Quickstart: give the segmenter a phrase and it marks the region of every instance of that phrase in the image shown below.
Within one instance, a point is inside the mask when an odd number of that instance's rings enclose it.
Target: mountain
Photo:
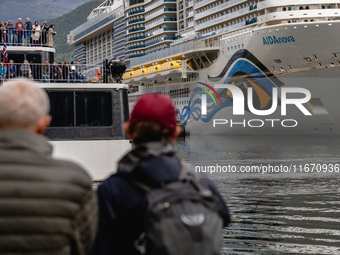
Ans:
[[[74,46],[67,45],[67,36],[69,32],[77,27],[83,23],[87,21],[87,17],[93,9],[100,5],[104,0],[91,0],[78,7],[72,11],[48,22],[48,25],[53,24],[55,27],[54,31],[56,31],[57,35],[53,37],[54,41],[54,45],[56,49],[55,61],[58,62],[73,61],[74,50]],[[55,1],[67,1],[65,0],[52,0]]]
[[[84,23],[88,19],[86,19],[90,12],[99,5],[105,1],[102,0],[90,0],[90,1],[78,7],[72,11],[57,18],[48,22],[47,25],[53,24],[55,28],[54,31],[56,31],[58,35],[53,36],[54,46],[56,50],[55,61],[63,63],[66,61],[73,61],[74,50],[74,46],[68,45],[67,42],[67,36],[70,32],[72,30]],[[65,1],[63,0],[53,0],[56,1]]]
[[[32,22],[38,20],[40,24],[44,20],[50,20],[60,16],[73,10],[80,5],[81,5],[91,0],[28,0],[0,0],[0,18],[4,21],[13,20],[11,21],[16,22],[19,17],[25,20],[26,16],[30,18]]]

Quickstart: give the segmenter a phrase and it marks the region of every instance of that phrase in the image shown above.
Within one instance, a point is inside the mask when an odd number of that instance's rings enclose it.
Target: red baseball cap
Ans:
[[[130,125],[132,126],[141,121],[149,121],[154,122],[165,128],[167,128],[171,131],[175,131],[177,121],[176,120],[176,111],[172,100],[168,97],[161,94],[150,94],[148,95],[144,95],[137,101],[131,114]]]

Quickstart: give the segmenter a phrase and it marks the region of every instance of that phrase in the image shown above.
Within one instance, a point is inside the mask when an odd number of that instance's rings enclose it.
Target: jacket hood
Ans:
[[[123,157],[118,164],[118,174],[122,174],[129,178],[143,183],[150,186],[158,186],[162,183],[165,183],[177,180],[182,169],[182,165],[176,154],[176,151],[173,144],[169,142],[150,142],[138,146]]]

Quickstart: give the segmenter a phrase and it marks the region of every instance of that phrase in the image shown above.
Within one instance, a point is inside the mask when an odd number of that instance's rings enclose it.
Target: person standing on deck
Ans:
[[[53,64],[50,68],[50,81],[53,82],[58,82],[60,79],[61,75],[60,70],[56,63],[57,62],[53,62]]]
[[[52,147],[48,141],[43,135],[51,120],[49,113],[50,104],[46,92],[30,81],[23,79],[17,79],[4,84],[0,89],[0,202],[1,206],[0,221],[1,236],[0,241],[0,253],[9,255],[22,254],[39,255],[43,254],[66,255],[87,255],[91,248],[95,235],[97,224],[97,201],[93,191],[91,178],[80,166],[67,161],[57,160],[52,157]]]
[[[29,18],[26,18],[25,28],[25,32],[24,35],[26,39],[26,46],[30,46],[30,41],[32,26],[32,24]]]
[[[46,58],[45,63],[42,68],[42,72],[43,78],[47,84],[49,82],[50,70],[50,65],[48,59],[47,60]]]
[[[4,42],[4,38],[3,31],[5,30],[5,26],[2,20],[0,20],[0,44],[1,46]]]
[[[1,61],[0,66],[0,85],[5,79],[7,74],[7,70],[6,66],[3,61]]]
[[[35,22],[32,28],[32,36],[31,34],[32,39],[32,43],[35,45],[36,45],[40,44],[41,40],[40,39],[41,31],[41,27],[38,22],[39,21],[35,21]]]
[[[10,64],[8,66],[8,73],[9,79],[12,79],[17,77],[17,70],[16,65],[15,65],[13,60],[10,60],[9,62]]]
[[[70,81],[70,66],[68,61],[65,61],[63,67],[62,65],[62,70],[63,82],[65,82],[69,83]]]
[[[76,65],[75,69],[75,73],[76,81],[78,82],[82,82],[85,78],[82,73],[82,67],[79,63],[79,61],[76,61],[75,64]]]
[[[43,20],[41,28],[42,32],[41,42],[42,46],[46,46],[47,40],[48,26],[45,20]]]
[[[29,79],[32,78],[32,74],[30,66],[28,61],[26,60],[25,59],[22,65],[21,64],[20,71],[21,77],[24,77]]]
[[[137,102],[131,114],[130,122],[125,123],[124,128],[129,138],[132,139],[135,148],[124,156],[118,164],[118,168],[117,173],[111,176],[100,185],[97,192],[99,208],[99,221],[98,230],[94,246],[91,255],[108,255],[112,254],[123,255],[127,254],[132,255],[141,254],[135,248],[135,242],[143,231],[143,213],[145,210],[145,191],[134,183],[138,182],[149,185],[152,187],[158,187],[165,183],[170,183],[179,179],[182,171],[182,163],[178,158],[173,142],[180,133],[180,129],[176,124],[176,111],[171,98],[158,94],[152,94],[148,95],[143,95]],[[220,204],[220,214],[222,217],[224,226],[230,223],[230,217],[228,208],[212,182],[208,178],[198,179],[202,186],[203,186],[216,196]]]
[[[19,17],[18,21],[15,26],[17,36],[18,40],[17,42],[19,46],[22,46],[24,32],[25,26],[22,22],[22,19],[20,18]]]
[[[9,19],[7,26],[6,24],[7,36],[8,40],[7,42],[9,46],[10,46],[14,45],[14,41],[15,27],[13,24],[14,23],[10,20]]]
[[[96,72],[96,76],[97,82],[100,82],[101,74],[100,68],[98,67]]]
[[[47,40],[47,45],[50,47],[54,47],[53,36],[53,35],[57,35],[57,32],[54,31],[54,27],[55,28],[53,24],[52,23],[49,27],[48,31]]]

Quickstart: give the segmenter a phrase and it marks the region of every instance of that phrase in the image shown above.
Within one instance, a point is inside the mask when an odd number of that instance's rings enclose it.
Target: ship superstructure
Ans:
[[[125,83],[130,85],[129,103],[131,108],[140,95],[148,93],[161,93],[172,97],[177,108],[179,121],[189,129],[225,132],[225,129],[211,129],[211,122],[218,117],[230,123],[230,116],[233,116],[233,94],[227,89],[221,89],[216,84],[228,84],[237,86],[246,95],[249,88],[254,88],[253,102],[255,109],[262,110],[269,109],[273,101],[272,96],[273,87],[281,91],[282,87],[301,87],[311,92],[311,99],[303,105],[312,113],[312,117],[302,116],[300,111],[292,110],[286,117],[278,113],[267,117],[279,119],[292,119],[300,124],[293,131],[302,132],[326,132],[333,133],[340,132],[337,100],[335,95],[340,95],[340,87],[337,82],[340,74],[340,49],[338,45],[340,24],[340,3],[333,1],[251,1],[229,0],[215,1],[205,0],[201,1],[161,0],[157,1],[128,1],[120,2],[124,15],[124,55],[112,55],[124,59],[129,68],[123,77]],[[236,116],[233,120],[245,124],[232,132],[254,131],[247,123],[255,117],[265,122],[265,117],[254,116],[245,104],[246,115],[240,118]],[[206,116],[202,114],[203,94],[208,95]],[[90,42],[79,39],[72,44]],[[278,130],[284,132],[289,131],[281,126]],[[266,132],[272,127],[257,129]],[[117,31],[113,21],[113,33]],[[78,36],[72,31],[71,35]]]

